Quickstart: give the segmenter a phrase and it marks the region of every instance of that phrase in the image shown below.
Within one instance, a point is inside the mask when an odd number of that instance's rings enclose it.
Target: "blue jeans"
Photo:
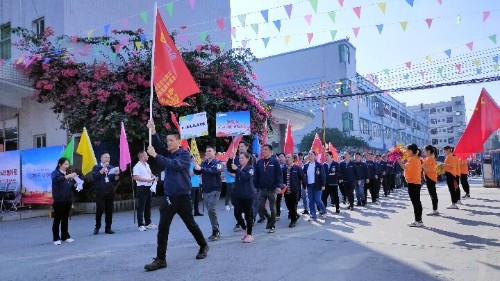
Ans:
[[[320,210],[320,214],[326,214],[327,210],[321,199],[322,191],[323,190],[313,189],[313,185],[308,184],[308,192],[309,206],[311,218],[315,219],[317,218],[316,214],[316,210],[318,206]]]
[[[301,189],[301,193],[303,204],[304,210],[309,211],[309,203],[308,196],[307,192],[303,189]]]
[[[356,183],[356,194],[357,202],[360,203],[364,201],[365,199],[364,188],[365,182],[366,180],[364,179],[362,179],[360,180],[361,184]]]

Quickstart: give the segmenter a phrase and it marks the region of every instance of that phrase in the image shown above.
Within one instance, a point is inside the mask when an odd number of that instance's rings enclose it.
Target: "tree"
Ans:
[[[27,72],[33,80],[34,96],[38,102],[53,102],[52,111],[59,115],[63,128],[73,133],[80,132],[85,126],[93,140],[117,141],[120,133],[120,122],[124,121],[131,147],[142,147],[143,141],[147,139],[146,123],[149,118],[149,108],[152,42],[145,39],[143,30],[113,30],[110,36],[85,38],[62,36],[55,38],[51,28],[46,28],[41,37],[23,28],[16,28],[12,31],[22,39],[16,45],[23,53],[23,62],[16,66]],[[251,112],[251,133],[262,132],[264,120],[270,116],[270,109],[263,101],[264,92],[261,87],[255,84],[256,77],[252,72],[250,62],[257,60],[248,49],[234,49],[224,52],[216,45],[206,44],[194,50],[180,50],[186,64],[200,88],[201,93],[189,97],[185,100],[190,106],[176,108],[161,106],[155,98],[153,105],[153,118],[160,134],[174,127],[169,112],[174,112],[177,117],[199,112],[207,112],[209,136],[196,139],[201,150],[209,143],[217,146],[218,150],[225,151],[230,138],[215,138],[215,113],[219,112],[247,110]],[[75,43],[79,43],[76,50],[67,47]]]
[[[336,128],[326,128],[325,133],[326,139],[326,143],[331,142],[333,146],[339,150],[350,149],[357,149],[366,147],[370,146],[363,139],[353,136],[349,136],[342,132]],[[322,128],[317,128],[312,131],[304,136],[301,142],[298,147],[300,151],[309,151],[313,142],[316,133],[322,136]]]

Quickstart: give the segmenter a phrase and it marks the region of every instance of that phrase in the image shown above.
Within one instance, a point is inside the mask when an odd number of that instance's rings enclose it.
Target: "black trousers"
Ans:
[[[368,189],[370,192],[372,202],[376,202],[379,198],[380,186],[380,179],[370,179],[370,181],[368,185]],[[365,190],[365,202],[367,198],[367,194]],[[366,188],[366,185],[365,186]]]
[[[192,188],[191,191],[191,199],[193,203],[194,209],[194,214],[196,214],[200,213],[199,210],[200,193],[200,189],[199,187],[197,188]]]
[[[152,197],[151,193],[150,188],[149,186],[137,186],[137,191],[136,196],[138,200],[137,212],[137,216],[138,226],[148,225],[152,222],[151,219],[151,205]]]
[[[429,194],[431,197],[432,204],[433,206],[433,210],[435,210],[435,212],[438,208],[438,198],[436,190],[436,182],[432,180],[426,176],[425,179],[426,179],[426,183]]]
[[[460,176],[460,180],[465,193],[467,194],[465,195],[470,195],[470,187],[468,181],[468,175],[466,174],[461,174]]]
[[[297,206],[301,192],[299,191],[295,191],[297,192],[291,192],[290,194],[286,194],[284,195],[286,207],[287,207],[291,222],[296,222],[299,217],[298,213],[297,212]]]
[[[199,227],[194,219],[190,197],[190,195],[180,195],[182,196],[169,197],[165,197],[160,207],[160,220],[158,228],[157,241],[157,258],[164,259],[166,258],[166,254],[169,232],[171,224],[175,214],[178,214],[195,239],[199,247],[207,245],[207,243]]]
[[[53,205],[54,214],[54,218],[52,230],[53,234],[53,241],[64,240],[71,238],[68,231],[68,221],[69,215],[71,210],[72,202],[54,202]],[[59,225],[61,229],[61,236],[59,236]]]
[[[107,193],[105,194],[98,194],[96,197],[96,223],[95,228],[99,230],[101,226],[101,222],[102,214],[105,213],[105,227],[106,231],[111,229],[112,221],[112,215],[114,207],[114,193]]]
[[[390,194],[391,188],[390,189],[392,182],[391,183],[392,175],[385,175],[383,178],[382,186],[383,186],[384,195],[386,195]]]
[[[281,213],[281,204],[283,195],[279,193],[278,195],[277,193],[276,200],[276,213],[277,217],[280,217]]]
[[[354,185],[357,183],[353,182],[343,182],[344,187],[344,191],[350,205],[351,206],[355,205],[354,204]]]
[[[413,184],[409,183],[408,186],[408,190],[409,196],[413,206],[414,211],[415,221],[420,222],[422,221],[422,205],[420,199],[420,195],[421,185],[419,184]]]
[[[253,198],[234,198],[233,202],[234,204],[234,215],[236,219],[239,226],[244,230],[246,230],[247,235],[252,235],[253,217]],[[243,213],[245,218],[243,220]]]
[[[448,172],[445,173],[447,185],[450,193],[452,203],[455,204],[460,200],[460,196],[458,192],[457,194],[457,189],[459,190],[458,185],[457,187],[456,177],[450,173]],[[457,196],[458,193],[458,198]]]
[[[339,209],[340,207],[339,197],[338,192],[338,185],[327,185],[323,191],[322,194],[321,199],[326,208],[328,205],[327,206],[328,197],[330,197],[331,203],[331,205],[335,205],[336,209]]]
[[[339,185],[339,189],[341,193],[343,202],[345,202],[346,198],[346,195],[344,187],[344,183],[340,183]]]

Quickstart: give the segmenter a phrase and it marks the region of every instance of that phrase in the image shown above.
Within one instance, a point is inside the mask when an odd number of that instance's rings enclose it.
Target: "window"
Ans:
[[[449,144],[453,144],[454,142],[454,137],[450,137],[449,139],[448,137],[448,142]]]
[[[396,119],[397,121],[398,117],[398,113],[396,109],[397,108],[391,107],[391,112],[392,118]]]
[[[32,24],[33,30],[37,35],[37,36],[41,37],[43,34],[45,27],[44,19],[43,17],[33,21]]]
[[[405,116],[404,114],[400,113],[400,122],[403,124],[405,124],[406,121]]]
[[[431,124],[437,124],[438,123],[436,119],[431,119]]]
[[[351,94],[351,81],[348,79],[342,79],[341,82],[342,84],[340,86],[340,94],[343,95],[347,94]]]
[[[13,118],[15,119],[4,120],[6,121],[0,121],[0,139],[3,139],[2,144],[2,150],[6,151],[17,150],[18,150],[18,122],[17,118]]]
[[[452,108],[453,107],[450,106],[446,107],[446,112],[452,112]]]
[[[439,143],[442,143],[442,139],[439,139]]]
[[[406,124],[407,126],[411,126],[411,119],[407,117],[406,120]]]
[[[446,123],[453,123],[453,117],[447,117],[446,119]]]
[[[389,127],[385,127],[384,129],[384,133],[385,139],[390,139],[391,137],[391,129]]]
[[[438,133],[438,129],[434,128],[433,129],[432,128],[430,132],[433,136],[434,135]]]
[[[345,44],[340,44],[339,47],[339,62],[342,63],[350,63],[350,52],[349,47]]]
[[[432,145],[437,145],[438,143],[438,139],[432,139]]]
[[[376,123],[373,123],[373,137],[376,138],[381,138],[381,125]]]
[[[9,22],[8,24],[2,25],[0,27],[0,59],[10,59],[11,57],[11,26]]]
[[[455,105],[461,105],[462,104],[460,100],[456,101],[455,100]]]
[[[34,138],[34,146],[35,148],[39,148],[46,147],[46,135],[44,134],[42,135],[35,135]]]
[[[389,117],[391,116],[390,110],[390,106],[388,104],[384,104],[384,116]]]
[[[436,112],[436,108],[431,108],[430,110],[430,114],[435,114]]]
[[[368,120],[361,118],[359,119],[359,123],[361,134],[366,135],[370,135],[370,122]]]
[[[454,128],[453,127],[449,127],[448,129],[447,127],[447,133],[454,133]]]
[[[342,115],[343,129],[344,132],[352,131],[353,129],[353,118],[352,113],[348,112],[344,112]]]

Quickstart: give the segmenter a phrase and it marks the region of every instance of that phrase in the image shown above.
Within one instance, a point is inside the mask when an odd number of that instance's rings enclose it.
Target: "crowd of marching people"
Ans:
[[[175,133],[168,134],[165,148],[156,133],[154,125],[150,120],[148,127],[152,133],[152,145],[137,155],[139,160],[133,169],[133,178],[137,184],[138,211],[137,216],[139,232],[157,228],[157,255],[153,262],[144,267],[149,271],[166,267],[166,253],[170,224],[177,213],[200,246],[196,259],[205,259],[210,247],[193,216],[202,216],[199,204],[202,197],[212,229],[208,241],[217,241],[221,237],[217,205],[225,184],[225,211],[233,210],[235,222],[234,231],[242,231],[241,242],[248,243],[255,241],[252,232],[254,226],[265,222],[268,233],[276,232],[276,221],[282,218],[282,200],[288,211],[289,229],[296,226],[301,215],[311,222],[326,218],[328,203],[334,208],[336,214],[340,213],[342,205],[348,211],[368,207],[369,203],[379,205],[381,194],[386,197],[402,186],[406,187],[414,210],[414,221],[407,225],[411,227],[423,227],[421,198],[421,187],[425,182],[434,209],[426,215],[439,216],[436,188],[439,167],[443,168],[451,198],[449,209],[457,209],[461,199],[471,197],[468,179],[469,169],[468,162],[455,156],[452,147],[445,147],[445,160],[441,167],[436,164],[438,150],[431,144],[420,150],[414,143],[406,146],[406,157],[398,158],[396,162],[389,161],[386,155],[345,151],[339,158],[328,150],[322,156],[312,150],[305,154],[273,154],[271,145],[262,145],[260,155],[251,155],[248,143],[241,141],[233,155],[226,162],[216,158],[216,149],[210,145],[206,147],[203,161],[199,164],[198,155],[192,155],[180,146],[180,136]],[[53,237],[55,246],[65,242],[73,242],[68,231],[68,219],[71,202],[71,186],[75,173],[66,173],[69,163],[67,159],[61,158],[52,174],[54,205]],[[119,170],[109,166],[110,158],[109,153],[103,153],[99,164],[94,167],[93,174],[96,187],[97,213],[94,234],[98,235],[101,225],[101,216],[105,213],[105,234],[112,234],[112,208],[114,193],[112,183],[119,179]],[[151,186],[157,180],[147,163],[150,156],[164,171],[164,188],[165,198],[160,207],[160,219],[158,225],[153,224],[151,218]],[[465,193],[461,198],[460,182]]]

